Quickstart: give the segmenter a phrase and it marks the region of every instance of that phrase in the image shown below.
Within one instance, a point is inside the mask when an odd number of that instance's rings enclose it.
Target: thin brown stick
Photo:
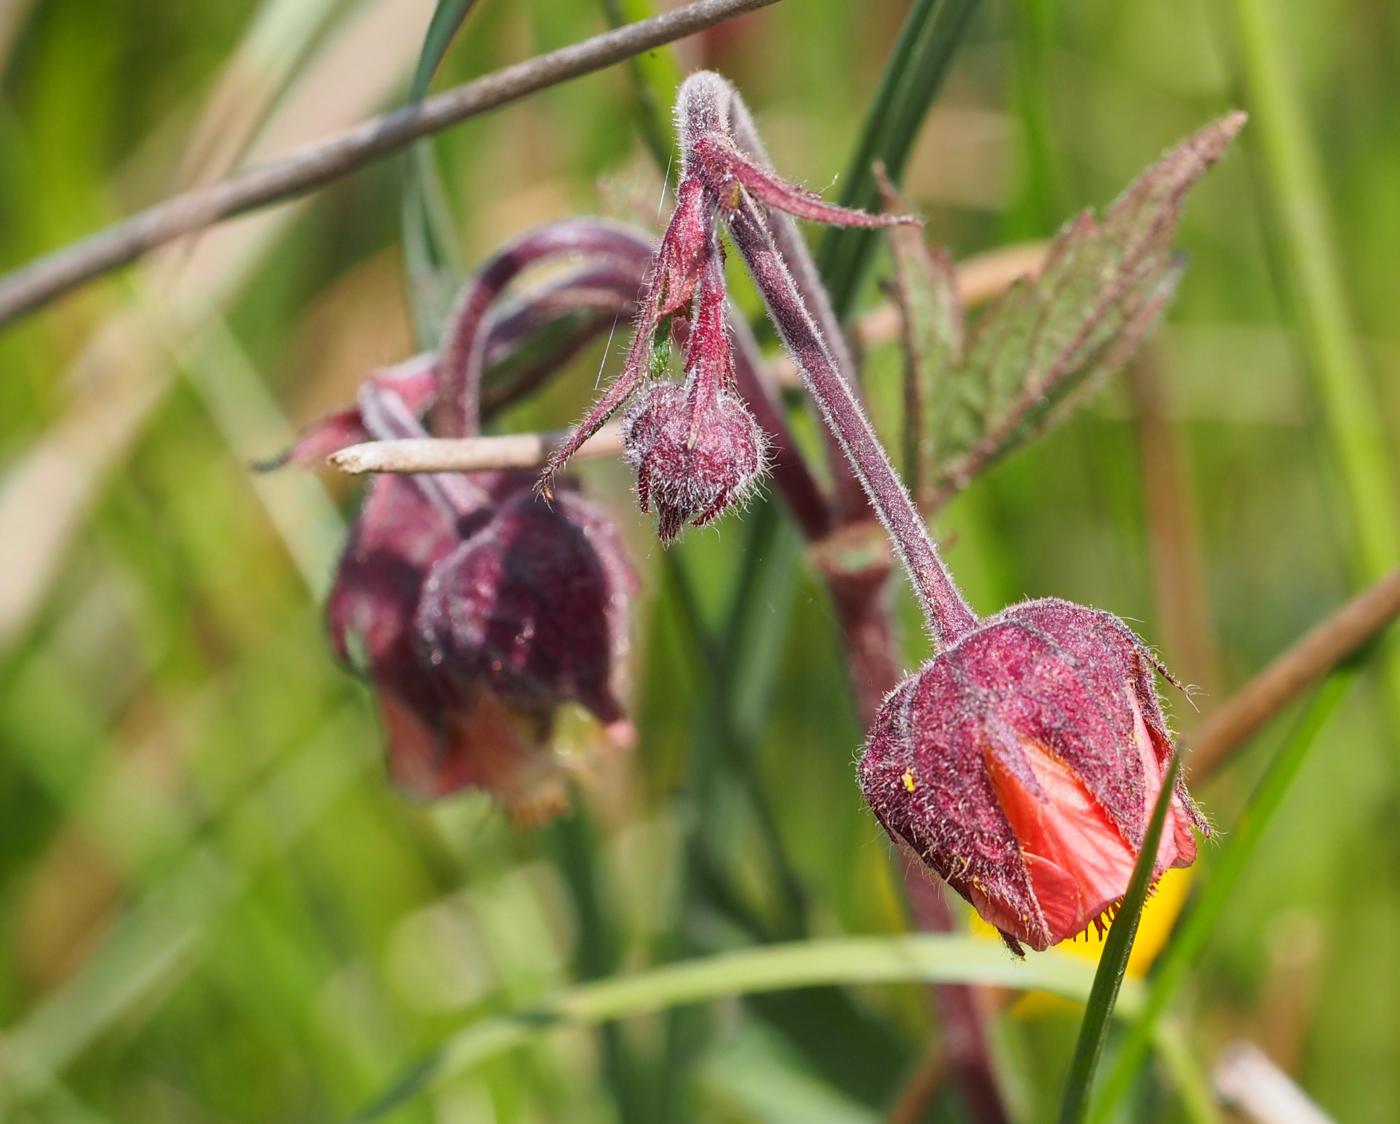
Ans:
[[[498,436],[447,439],[423,438],[372,441],[350,446],[331,455],[327,463],[349,474],[381,473],[400,474],[482,471],[496,469],[529,469],[542,467],[558,444],[570,436],[570,429],[537,433],[520,433]],[[574,459],[615,455],[622,450],[622,429],[619,423],[604,426],[574,454]]]
[[[1375,636],[1400,615],[1400,568],[1361,592],[1283,652],[1211,715],[1193,741],[1188,762],[1191,776],[1197,780],[1208,775],[1227,761],[1231,753],[1306,688]]]
[[[307,192],[335,180],[422,137],[545,88],[603,68],[754,9],[770,5],[777,0],[699,0],[684,7],[619,28],[495,72],[422,101],[369,120],[326,140],[300,148],[281,158],[248,169],[211,186],[176,195],[129,218],[33,262],[0,279],[0,325],[104,273],[132,261],[150,249],[230,217]]]

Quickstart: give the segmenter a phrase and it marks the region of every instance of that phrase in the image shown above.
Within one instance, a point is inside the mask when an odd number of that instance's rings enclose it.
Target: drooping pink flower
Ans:
[[[1171,741],[1152,677],[1158,669],[1151,654],[1125,624],[1110,614],[1053,599],[1022,603],[980,622],[903,683],[885,700],[859,766],[862,790],[881,824],[971,903],[1017,951],[1022,943],[1039,950],[1076,935],[1111,911],[1126,890],[1172,751]],[[1155,859],[1154,874],[1193,862],[1196,846],[1192,829],[1207,830],[1205,821],[1178,782]]]
[[[408,793],[434,799],[469,787],[488,791],[519,821],[538,822],[567,806],[568,770],[553,746],[554,720],[561,705],[574,701],[594,713],[614,741],[630,741],[630,729],[614,689],[627,643],[627,608],[636,580],[607,517],[571,489],[553,509],[533,493],[531,474],[485,472],[375,478],[342,556],[326,606],[332,645],[343,662],[370,680],[376,694],[391,778]],[[380,379],[365,383],[347,427],[377,439],[423,437],[425,432],[406,401]],[[324,444],[332,430],[324,427],[313,439]]]

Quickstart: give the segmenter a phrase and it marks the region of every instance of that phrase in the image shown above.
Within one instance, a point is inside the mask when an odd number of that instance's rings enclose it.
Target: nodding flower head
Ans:
[[[435,798],[469,787],[489,791],[516,820],[536,822],[567,806],[568,769],[552,747],[554,718],[561,704],[574,701],[592,712],[615,743],[631,740],[631,730],[615,691],[615,680],[626,649],[628,604],[636,583],[610,520],[575,492],[565,493],[552,508],[534,496],[524,474],[474,474],[479,503],[470,509],[444,510],[422,478],[377,477],[337,571],[327,610],[332,643],[342,660],[370,679],[376,689],[391,777],[413,795]]]
[[[492,472],[376,477],[337,569],[326,609],[332,645],[343,662],[370,680],[377,696],[391,777],[411,794],[433,799],[470,787],[488,791],[518,820],[536,822],[566,807],[568,772],[552,744],[554,718],[562,703],[577,702],[597,716],[614,742],[630,740],[630,731],[613,686],[626,646],[627,607],[636,582],[609,520],[572,490],[552,509],[533,495],[528,473]],[[373,438],[421,438],[425,433],[404,398],[378,380],[362,385],[355,424]]]
[[[661,384],[647,390],[627,419],[624,437],[625,456],[636,472],[639,503],[644,513],[656,508],[659,538],[666,544],[673,542],[687,523],[700,527],[750,496],[764,470],[765,435],[748,409],[734,394],[706,386],[692,375],[683,385]]]
[[[1109,614],[1049,598],[1020,604],[984,620],[888,695],[868,740],[859,770],[864,796],[888,833],[948,882],[1019,952],[1022,942],[1039,951],[1078,934],[1113,910],[1126,889],[1173,750],[1153,680],[1155,660],[1129,628]],[[1154,878],[1171,866],[1189,866],[1197,851],[1192,829],[1208,827],[1180,782],[1172,799],[1154,863]]]
[[[624,432],[624,455],[637,474],[638,498],[643,511],[657,510],[659,538],[669,545],[687,523],[700,527],[749,496],[765,470],[766,437],[761,427],[734,390],[735,379],[731,346],[725,320],[725,295],[718,246],[713,243],[699,283],[696,315],[687,332],[684,383],[663,383],[647,389],[627,417]]]
[[[515,475],[512,490],[488,524],[465,539],[430,570],[417,610],[416,625],[427,661],[461,688],[481,684],[510,705],[547,716],[563,701],[579,702],[604,724],[622,730],[626,721],[615,691],[616,669],[627,644],[627,608],[636,583],[613,525],[601,511],[574,491],[562,493],[550,506],[531,493],[529,476]]]

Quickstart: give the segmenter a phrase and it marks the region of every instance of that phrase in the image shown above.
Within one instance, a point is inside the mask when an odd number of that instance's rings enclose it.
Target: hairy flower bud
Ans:
[[[974,906],[1018,953],[1021,942],[1039,950],[1078,934],[1112,910],[1127,887],[1173,749],[1153,680],[1155,660],[1131,630],[1112,615],[1050,598],[1017,605],[984,620],[887,696],[860,761],[860,779],[867,801],[890,836],[906,845]],[[1171,866],[1190,866],[1197,850],[1191,827],[1209,830],[1181,784],[1177,785],[1155,859],[1154,878]]]
[[[765,435],[747,407],[731,393],[701,388],[693,378],[682,385],[668,383],[654,386],[645,393],[625,422],[624,455],[637,474],[638,502],[645,513],[657,509],[659,539],[669,545],[687,523],[701,527],[749,496],[764,470]]]
[[[694,319],[686,328],[686,377],[683,384],[662,383],[647,390],[628,414],[624,428],[624,455],[636,473],[639,504],[645,513],[657,507],[659,536],[666,545],[675,540],[685,524],[704,525],[747,498],[765,470],[767,441],[761,426],[734,391],[735,377],[732,349],[725,318],[726,294],[719,244],[711,238],[700,274]]]

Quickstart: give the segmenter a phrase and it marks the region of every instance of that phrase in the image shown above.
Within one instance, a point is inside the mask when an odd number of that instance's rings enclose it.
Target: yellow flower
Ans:
[[[1143,978],[1165,945],[1188,897],[1193,873],[1190,868],[1171,868],[1164,872],[1144,908],[1126,971],[1128,978]],[[1062,942],[1054,950],[1096,964],[1102,954],[1106,932],[1102,938],[1092,927],[1072,940]],[[1028,993],[1015,1005],[1014,1014],[1026,1016],[1063,1008],[1070,1002],[1042,993]],[[973,912],[970,918],[970,929],[977,936],[999,941],[999,931]]]

